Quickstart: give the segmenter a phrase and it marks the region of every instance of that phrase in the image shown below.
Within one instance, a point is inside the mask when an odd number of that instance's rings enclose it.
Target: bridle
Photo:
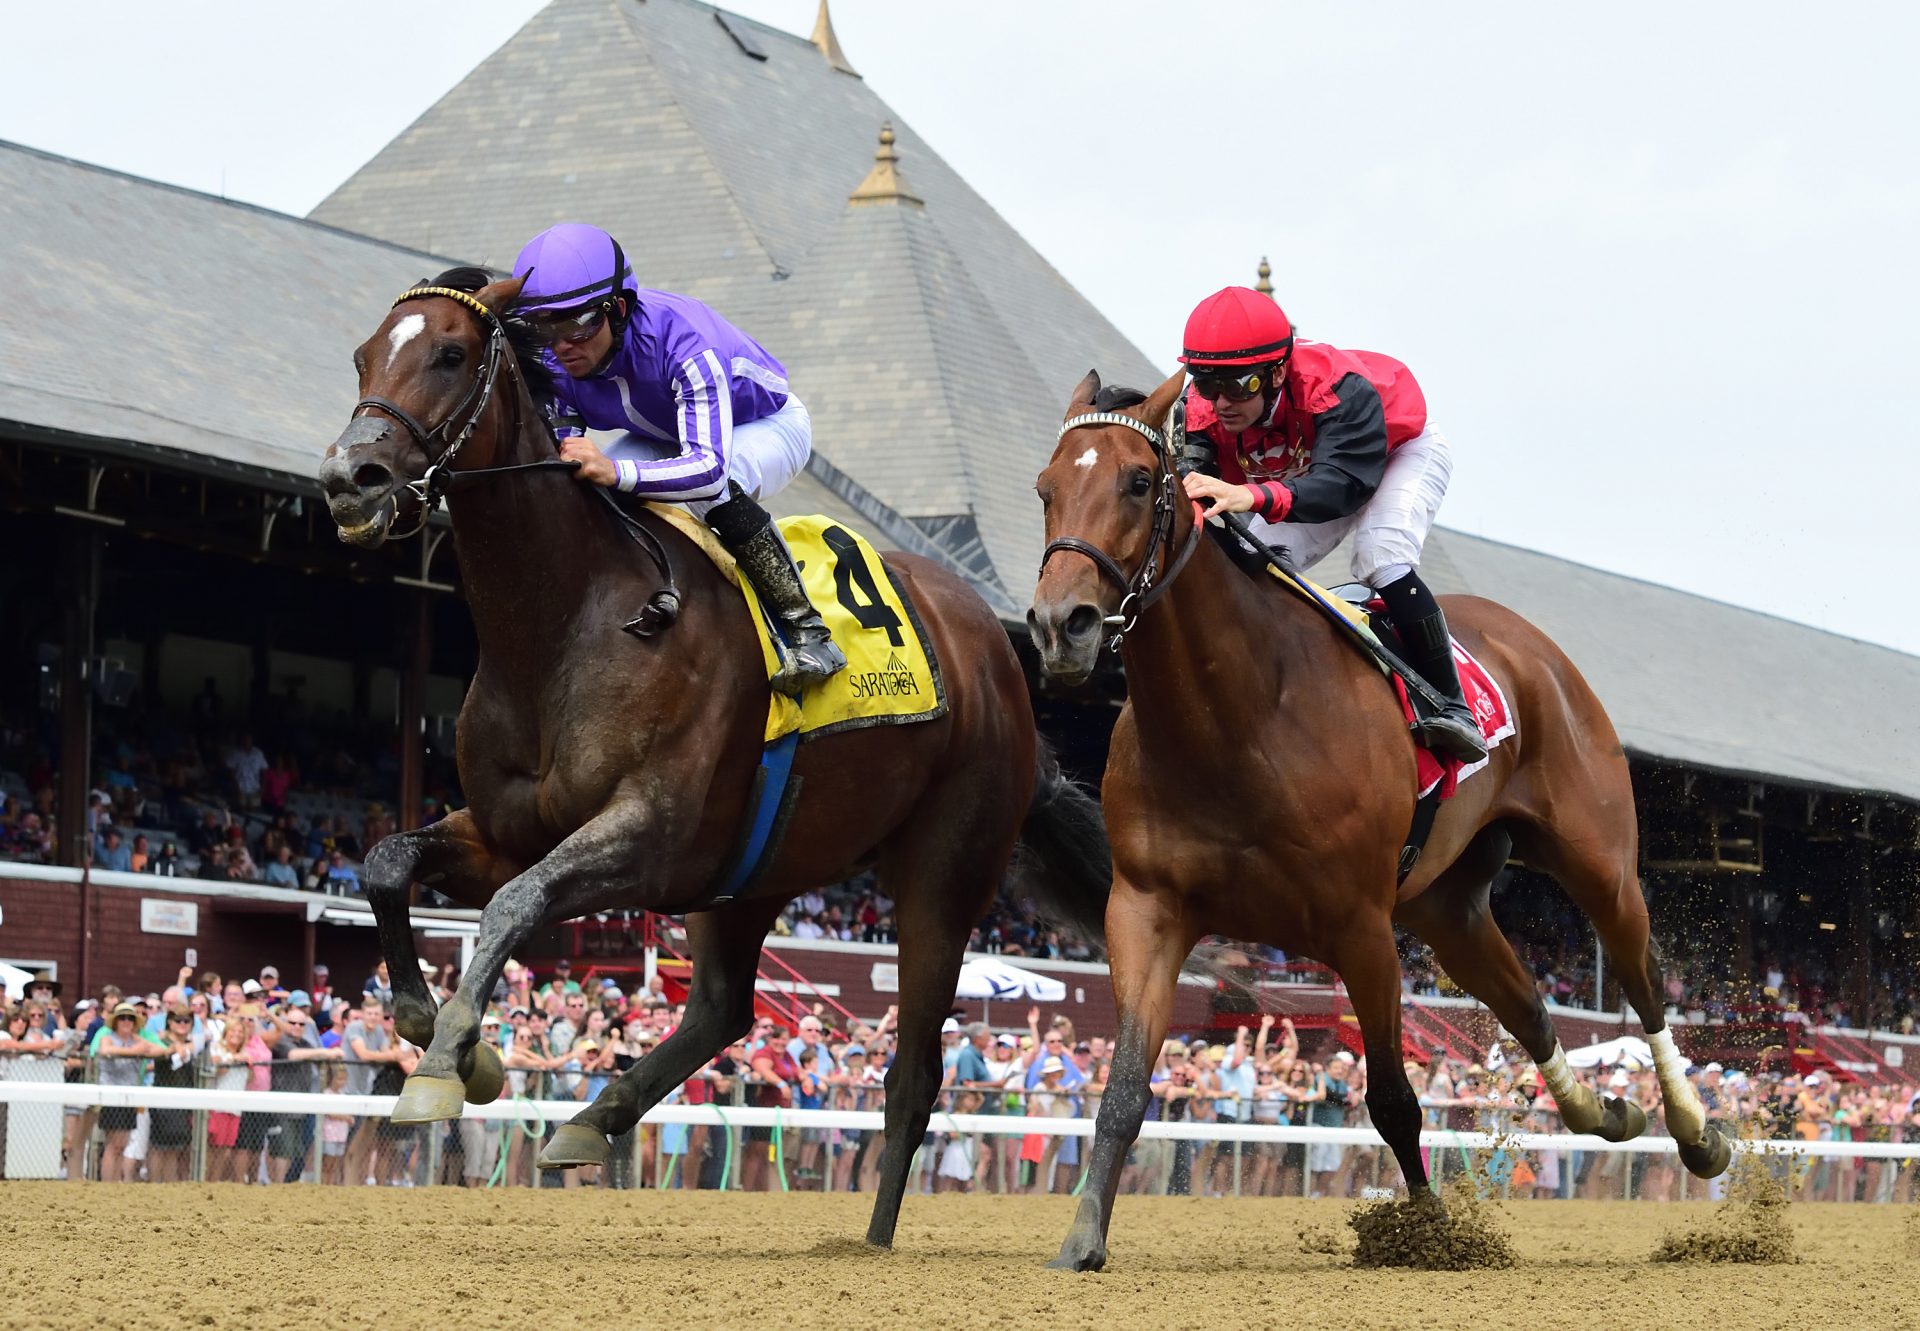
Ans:
[[[511,364],[504,324],[490,307],[469,293],[450,287],[423,285],[404,291],[393,303],[392,309],[412,300],[436,297],[452,299],[474,313],[489,330],[481,370],[458,405],[436,426],[429,430],[413,415],[386,398],[368,395],[357,402],[351,415],[356,416],[371,406],[401,423],[432,462],[422,476],[404,486],[418,501],[418,516],[414,528],[403,533],[388,533],[389,539],[406,539],[420,533],[452,484],[454,473],[449,469],[488,408],[502,364]],[[514,419],[509,439],[517,436],[521,427],[518,394],[513,395]],[[438,455],[434,455],[435,441],[446,441]],[[516,468],[497,468],[487,472],[511,470]]]
[[[457,484],[491,480],[510,473],[540,470],[577,470],[579,463],[556,458],[455,472],[450,468],[488,409],[503,364],[518,378],[521,372],[510,350],[505,325],[491,308],[470,293],[455,288],[423,284],[401,293],[390,309],[412,300],[439,297],[455,300],[477,316],[488,332],[482,367],[465,396],[437,426],[429,429],[407,411],[386,398],[368,395],[356,402],[352,416],[373,407],[398,421],[432,461],[421,477],[403,486],[419,501],[416,525],[405,533],[388,533],[388,539],[405,540],[421,532],[448,491]],[[681,602],[670,555],[658,536],[597,485],[592,489],[657,569],[664,585],[652,594],[638,615],[622,627],[643,639],[677,622]],[[521,392],[508,394],[513,414],[508,439],[517,439],[523,426],[521,403],[526,394],[524,380]],[[445,441],[437,457],[434,453],[435,441]]]
[[[1054,554],[1063,550],[1083,555],[1125,591],[1116,613],[1105,616],[1102,623],[1113,631],[1104,646],[1117,653],[1142,612],[1163,594],[1182,570],[1195,549],[1201,530],[1198,505],[1186,539],[1162,572],[1162,557],[1171,550],[1180,500],[1186,496],[1174,463],[1174,450],[1162,432],[1136,418],[1121,413],[1095,411],[1067,418],[1056,437],[1056,445],[1072,430],[1093,426],[1121,426],[1142,435],[1152,446],[1159,471],[1156,477],[1151,533],[1138,568],[1129,576],[1109,554],[1087,541],[1068,535],[1050,541],[1042,554],[1040,573]],[[1175,435],[1184,433],[1181,406],[1176,404],[1170,417]]]

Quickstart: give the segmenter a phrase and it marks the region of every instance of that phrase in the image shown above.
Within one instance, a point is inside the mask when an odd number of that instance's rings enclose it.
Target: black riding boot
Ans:
[[[732,555],[770,613],[779,620],[785,631],[781,665],[771,682],[773,689],[797,698],[808,685],[819,683],[846,666],[846,658],[808,597],[793,559],[767,511],[731,481],[728,499],[707,512],[706,521]]]
[[[1469,763],[1484,759],[1488,753],[1483,735],[1464,699],[1443,611],[1414,570],[1390,584],[1378,589],[1401,635],[1412,665],[1427,684],[1445,701],[1444,711],[1416,723],[1413,730],[1416,741],[1435,751]]]

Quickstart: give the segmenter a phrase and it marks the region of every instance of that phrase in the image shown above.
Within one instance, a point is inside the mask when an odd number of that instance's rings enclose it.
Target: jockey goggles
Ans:
[[[1192,378],[1193,391],[1196,397],[1209,402],[1219,399],[1234,403],[1250,400],[1275,383],[1286,361],[1282,360],[1271,365],[1255,367],[1246,374],[1229,374],[1214,370],[1195,373]]]
[[[541,346],[550,348],[561,343],[578,344],[591,339],[606,320],[611,307],[610,301],[580,310],[530,314],[520,317],[533,341]]]

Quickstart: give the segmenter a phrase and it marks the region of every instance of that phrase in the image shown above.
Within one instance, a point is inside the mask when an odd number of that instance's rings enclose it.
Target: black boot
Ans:
[[[1470,764],[1486,758],[1488,750],[1477,721],[1465,703],[1443,611],[1416,572],[1411,572],[1379,590],[1402,637],[1412,666],[1446,705],[1440,713],[1417,721],[1412,729],[1416,741],[1434,751]]]
[[[846,666],[847,660],[809,599],[791,555],[773,524],[770,515],[735,483],[730,483],[729,500],[709,510],[705,518],[769,610],[785,630],[781,666],[771,681],[773,689],[797,698],[807,686],[823,681]]]

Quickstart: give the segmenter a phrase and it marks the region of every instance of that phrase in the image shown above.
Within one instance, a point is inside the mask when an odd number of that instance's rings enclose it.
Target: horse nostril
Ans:
[[[388,466],[375,462],[365,462],[356,468],[353,474],[354,485],[363,490],[385,488],[392,483],[392,474]]]
[[[1084,603],[1074,609],[1066,619],[1063,628],[1066,637],[1071,640],[1082,640],[1096,631],[1101,623],[1102,617],[1097,607]]]

